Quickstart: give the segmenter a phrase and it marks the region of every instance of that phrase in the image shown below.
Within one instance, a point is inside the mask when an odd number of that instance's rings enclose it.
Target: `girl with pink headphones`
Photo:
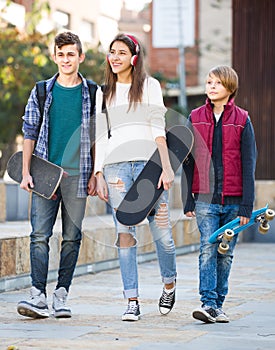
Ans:
[[[168,314],[173,307],[175,300],[176,272],[176,262],[175,247],[171,230],[168,197],[168,191],[174,181],[174,174],[170,164],[165,135],[165,115],[166,111],[159,82],[145,73],[143,51],[139,42],[136,37],[126,34],[118,34],[110,44],[106,61],[105,80],[103,92],[99,89],[97,93],[96,106],[96,147],[94,171],[97,179],[97,192],[99,197],[111,206],[117,235],[116,245],[118,252],[124,292],[124,296],[128,301],[128,306],[122,317],[122,321],[138,321],[140,317],[137,258],[138,241],[136,235],[136,230],[134,226],[128,227],[119,223],[115,215],[116,209],[156,148],[159,150],[163,170],[159,180],[158,187],[163,186],[165,190],[148,217],[150,229],[156,249],[163,286],[163,290],[158,303],[160,314]],[[105,110],[101,111],[103,105]]]

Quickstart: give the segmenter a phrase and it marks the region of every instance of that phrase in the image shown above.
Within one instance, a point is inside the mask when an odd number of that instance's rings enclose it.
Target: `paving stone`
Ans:
[[[198,252],[177,256],[178,275],[176,304],[171,313],[165,317],[159,314],[157,303],[162,287],[157,260],[139,264],[140,297],[142,316],[140,322],[121,322],[121,314],[125,311],[126,303],[122,296],[122,291],[120,271],[116,269],[86,275],[74,278],[68,301],[73,311],[73,317],[69,319],[56,319],[52,316],[47,319],[33,320],[25,318],[17,314],[16,309],[17,302],[29,294],[29,288],[0,294],[0,350],[6,350],[11,344],[19,350],[47,350],[51,349],[66,350],[86,349],[99,350],[179,350],[219,350],[275,350],[274,312],[275,308],[275,244],[251,243],[239,243],[236,248],[229,286],[229,292],[224,307],[231,320],[229,324],[204,324],[191,318],[191,313],[194,308],[200,305],[198,291]],[[55,283],[48,283],[49,306],[51,304],[52,293],[55,287]]]

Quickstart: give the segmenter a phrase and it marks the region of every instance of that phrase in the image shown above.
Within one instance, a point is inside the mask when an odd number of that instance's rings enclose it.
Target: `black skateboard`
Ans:
[[[116,216],[119,222],[125,225],[130,226],[136,225],[145,219],[151,211],[164,189],[163,188],[157,189],[157,185],[162,171],[161,162],[158,150],[156,150],[153,154],[120,204],[116,211]],[[189,128],[183,125],[177,125],[169,129],[166,135],[170,161],[173,170],[175,173],[191,151],[193,144],[194,137]]]
[[[64,169],[44,159],[33,154],[31,161],[30,173],[33,179],[34,187],[30,189],[37,194],[47,199],[54,199],[56,191],[64,174]],[[22,179],[22,151],[13,154],[9,160],[7,166],[7,170],[8,174],[12,179],[18,183],[21,183]]]

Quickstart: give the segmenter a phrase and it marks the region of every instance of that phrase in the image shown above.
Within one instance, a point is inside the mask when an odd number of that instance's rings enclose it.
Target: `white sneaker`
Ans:
[[[53,296],[53,301],[52,305],[54,317],[59,318],[70,318],[72,315],[71,310],[65,305],[66,303],[67,298],[68,294],[65,288],[63,287],[61,287],[54,291]]]
[[[44,318],[49,317],[49,311],[45,294],[43,293],[35,287],[33,286],[30,290],[30,299],[25,301],[20,301],[17,306],[17,310],[20,315],[33,318]]]
[[[216,312],[216,322],[223,323],[227,323],[229,322],[229,318],[222,309],[223,308],[219,308],[215,310]]]

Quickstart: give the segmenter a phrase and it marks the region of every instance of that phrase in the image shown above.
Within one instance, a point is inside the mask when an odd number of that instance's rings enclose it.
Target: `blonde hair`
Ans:
[[[213,67],[208,73],[207,77],[209,77],[212,73],[215,77],[219,78],[223,86],[231,93],[230,98],[230,99],[236,96],[237,95],[238,87],[238,76],[235,70],[232,68],[228,66],[224,65],[220,65],[220,66]]]

